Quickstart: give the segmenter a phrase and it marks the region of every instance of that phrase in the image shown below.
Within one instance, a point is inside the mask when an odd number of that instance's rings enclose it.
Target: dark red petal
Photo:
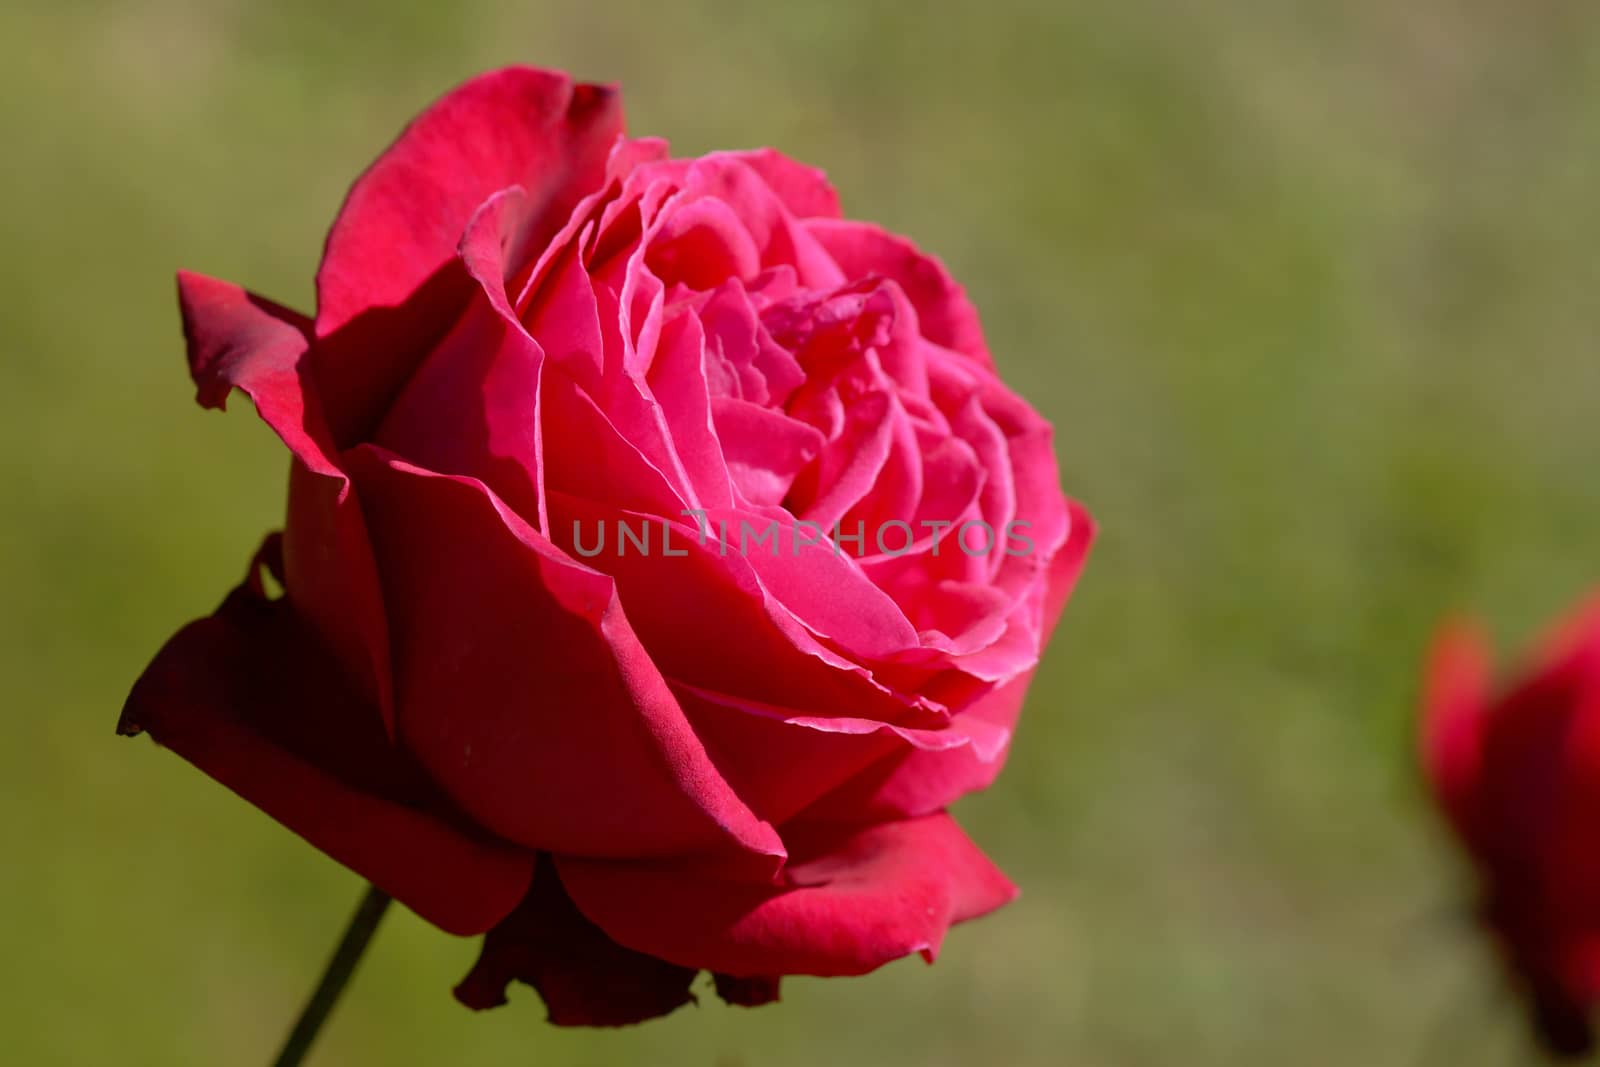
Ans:
[[[757,1007],[780,1000],[780,978],[776,976],[764,976],[743,978],[717,973],[713,977],[716,990],[720,998],[730,1004],[746,1007]]]
[[[334,343],[317,346],[316,371],[337,437],[346,444],[374,424],[426,348],[427,334],[436,339],[451,325],[454,302],[469,291],[454,256],[471,215],[494,192],[518,184],[528,193],[528,232],[517,244],[534,256],[561,226],[579,199],[603,183],[608,153],[623,129],[620,97],[612,88],[573,84],[564,74],[520,67],[491,71],[460,86],[421,114],[354,184],[330,232],[317,279],[316,335]],[[409,303],[418,305],[404,313],[385,312]]]
[[[668,961],[737,976],[861,974],[916,951],[932,959],[950,925],[989,912],[1015,898],[1016,890],[946,814],[859,828],[820,826],[785,829],[791,852],[787,887],[718,878],[716,872],[685,862],[634,863],[554,857],[562,880],[579,909],[617,942]]]
[[[242,390],[294,455],[285,548],[288,591],[303,619],[335,650],[362,684],[364,696],[392,723],[389,687],[388,641],[363,519],[336,458],[338,453],[306,373],[309,322],[230,283],[187,272],[178,273],[179,295],[190,365],[202,404],[221,408],[231,388]]]
[[[343,473],[320,475],[298,460],[291,466],[284,544],[286,592],[302,619],[332,648],[361,684],[363,696],[378,708],[392,737],[394,721],[388,628],[365,518],[351,483]]]
[[[663,1015],[695,999],[689,988],[697,969],[677,966],[618,945],[575,908],[550,864],[541,863],[527,897],[516,910],[486,935],[478,961],[454,991],[458,1000],[477,1011],[506,1004],[506,990],[511,981],[522,981],[537,990],[546,1006],[550,1023],[565,1026],[621,1026]]]
[[[345,682],[343,672],[301,623],[287,599],[267,600],[254,576],[226,599],[216,614],[189,624],[168,642],[132,689],[117,729],[124,734],[146,733],[444,930],[463,935],[483,932],[504,917],[528,889],[534,854],[484,837],[456,822],[386,736],[377,711]]]

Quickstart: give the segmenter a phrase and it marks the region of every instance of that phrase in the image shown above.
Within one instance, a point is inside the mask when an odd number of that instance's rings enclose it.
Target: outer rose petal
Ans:
[[[476,480],[425,472],[365,445],[350,458],[372,521],[394,642],[398,735],[434,779],[475,819],[501,836],[536,848],[600,856],[655,856],[715,850],[769,877],[781,863],[783,847],[774,829],[756,817],[716,771],[657,669],[635,637],[609,578],[566,557]]]
[[[451,323],[454,304],[469,290],[454,261],[457,244],[475,210],[494,192],[518,184],[529,194],[528,230],[518,245],[538,251],[561,226],[579,200],[603,182],[608,154],[623,128],[620,98],[612,88],[574,84],[562,73],[515,67],[486,73],[460,86],[419,116],[353,186],[330,233],[317,278],[316,336],[330,340],[313,357],[337,437],[347,443],[370,428],[428,346]]]
[[[698,970],[676,965],[618,945],[576,909],[551,865],[542,863],[525,901],[486,936],[478,961],[454,991],[458,1000],[477,1011],[506,1003],[506,988],[515,980],[534,987],[545,1002],[551,1024],[569,1026],[621,1026],[666,1014],[696,998],[689,988]],[[716,992],[727,1003],[750,1008],[779,1000],[778,977],[735,978],[721,973],[714,975]]]
[[[177,281],[190,366],[201,405],[222,408],[231,388],[241,389],[294,455],[285,546],[288,594],[300,613],[361,679],[364,696],[378,707],[392,727],[387,634],[363,518],[335,457],[337,453],[315,393],[305,376],[309,323],[301,316],[255,296],[232,284],[182,271]]]
[[[816,826],[786,831],[792,855],[788,887],[724,880],[684,863],[626,863],[554,857],[561,879],[579,909],[617,942],[668,961],[744,978],[799,973],[826,976],[861,974],[915,951],[932,959],[950,925],[985,914],[1014,899],[1017,890],[972,843],[949,816],[941,813],[923,818],[852,829]]]
[[[302,315],[250,293],[234,284],[187,271],[177,272],[179,302],[191,375],[197,387],[197,400],[203,407],[224,409],[228,392],[237,387],[248,394],[262,417],[296,453],[326,472],[329,468],[323,452],[331,444],[319,414],[308,419],[298,366],[309,345],[310,322]]]
[[[502,919],[525,893],[532,874],[534,854],[463,830],[384,734],[378,714],[348,687],[339,668],[300,623],[289,600],[267,600],[255,578],[228,596],[216,614],[189,624],[168,642],[132,689],[117,729],[125,735],[147,732],[200,769],[441,928],[460,935],[481,933]]]
[[[678,966],[618,945],[575,909],[550,864],[542,864],[525,901],[486,936],[478,961],[454,991],[458,1001],[479,1011],[506,1003],[505,988],[516,979],[536,988],[545,1003],[551,1024],[573,1026],[619,1026],[666,1014],[695,998],[689,989],[697,969]]]

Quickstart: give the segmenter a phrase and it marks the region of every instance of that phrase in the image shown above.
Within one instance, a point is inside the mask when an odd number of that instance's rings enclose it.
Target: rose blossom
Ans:
[[[1090,518],[1061,494],[1049,425],[1000,381],[971,304],[937,261],[874,225],[845,220],[823,175],[768,149],[674,160],[660,141],[625,139],[617,93],[522,67],[484,74],[435,103],[356,182],[331,230],[318,274],[315,320],[208,277],[179,275],[190,368],[206,407],[241,389],[293,453],[287,519],[216,614],[181,629],[133,688],[120,729],[148,733],[442,929],[487,938],[457,996],[475,1008],[499,1003],[512,978],[537,986],[555,1023],[610,1024],[639,1020],[685,1003],[696,971],[711,971],[724,998],[749,1005],[775,998],[779,976],[860,974],[913,952],[932,958],[949,926],[1006,904],[1016,891],[944,810],[999,772],[1027,685],[1093,538]],[[671,529],[671,552],[576,552],[572,536],[623,523]],[[706,524],[773,526],[777,551],[719,552]],[[994,551],[935,550],[928,523],[997,532]],[[872,535],[896,523],[912,531],[908,551],[881,552]],[[1005,533],[1019,529],[1030,551],[1004,551]]]
[[[1478,871],[1480,886],[1479,916],[1494,938],[1528,1008],[1540,1039],[1552,1053],[1579,1057],[1594,1049],[1591,1010],[1600,998],[1600,600],[1595,599],[1546,640],[1538,656],[1504,687],[1492,689],[1485,641],[1474,628],[1456,623],[1438,637],[1428,670],[1422,740],[1423,767],[1435,796]]]

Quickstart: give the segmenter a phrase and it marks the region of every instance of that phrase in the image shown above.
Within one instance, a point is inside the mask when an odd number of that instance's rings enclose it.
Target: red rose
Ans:
[[[747,1004],[772,999],[781,974],[858,974],[915,951],[932,958],[948,926],[1005,904],[1016,891],[943,810],[999,772],[1028,680],[1093,537],[1089,517],[1061,496],[1048,423],[1000,382],[968,300],[937,262],[877,226],[844,220],[823,175],[769,150],[672,160],[662,142],[624,139],[617,94],[529,68],[479,76],[427,110],[355,184],[326,242],[313,321],[223,282],[185,273],[178,279],[191,369],[205,406],[240,388],[293,453],[287,521],[218,612],[179,631],[133,689],[123,718],[447,931],[487,935],[481,961],[457,992],[471,1006],[497,1004],[513,977],[537,986],[557,1023],[632,1022],[684,1003],[696,969],[711,970],[724,997]],[[263,572],[283,583],[283,598],[267,595]]]
[[[1558,630],[1516,682],[1498,694],[1492,693],[1485,640],[1472,628],[1454,625],[1439,635],[1429,668],[1422,741],[1424,768],[1436,798],[1477,868],[1481,885],[1480,917],[1496,940],[1526,1002],[1541,1040],[1555,1054],[1584,1055],[1595,1046],[1589,1015],[1600,994],[1600,603],[1597,599]]]

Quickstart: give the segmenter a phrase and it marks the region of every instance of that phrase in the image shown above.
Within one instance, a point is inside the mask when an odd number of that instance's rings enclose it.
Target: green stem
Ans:
[[[391,900],[389,896],[375,887],[369,887],[328,964],[318,985],[303,1009],[299,1018],[274,1063],[274,1067],[299,1067],[360,960]]]

